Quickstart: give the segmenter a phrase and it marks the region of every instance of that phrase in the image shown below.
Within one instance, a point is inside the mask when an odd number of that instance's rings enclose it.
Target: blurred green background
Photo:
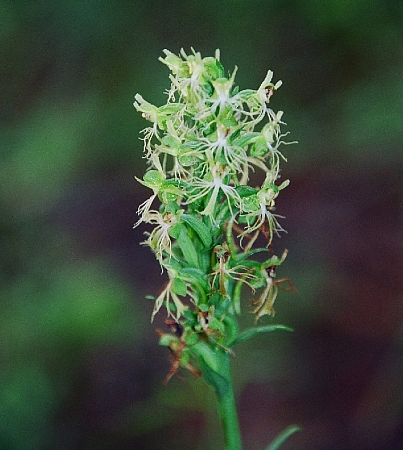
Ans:
[[[270,68],[284,84],[271,101],[274,110],[281,109],[295,145],[282,148],[290,161],[283,165],[283,176],[292,182],[279,198],[278,213],[288,217],[282,224],[289,231],[273,244],[278,255],[287,247],[290,253],[280,275],[291,277],[299,293],[279,295],[274,322],[294,327],[295,333],[264,336],[239,347],[233,364],[245,450],[261,450],[287,425],[298,422],[304,430],[290,439],[283,450],[383,450],[403,448],[403,270],[403,2],[398,0],[294,0],[170,1],[86,0],[0,1],[1,102],[0,107],[1,164],[0,169],[0,448],[5,450],[60,449],[218,450],[223,448],[213,400],[202,381],[172,379],[167,388],[161,384],[170,366],[166,349],[158,347],[154,328],[162,323],[149,324],[152,305],[145,295],[158,293],[165,280],[149,249],[139,246],[146,228],[132,229],[138,205],[148,192],[133,179],[145,170],[139,131],[147,125],[131,104],[137,91],[156,105],[165,102],[163,91],[169,87],[168,70],[157,60],[165,47],[176,53],[193,47],[207,57],[218,47],[226,70],[239,66],[237,81],[241,88],[257,88]],[[245,297],[243,325],[252,325]]]

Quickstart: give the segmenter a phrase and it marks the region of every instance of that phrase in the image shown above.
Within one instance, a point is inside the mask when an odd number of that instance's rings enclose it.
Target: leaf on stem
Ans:
[[[275,439],[265,450],[278,450],[283,443],[293,434],[299,431],[301,431],[301,427],[300,427],[296,425],[293,425],[288,427],[279,434]]]
[[[181,220],[187,223],[196,233],[206,248],[210,248],[212,244],[212,240],[211,233],[209,229],[202,221],[198,219],[194,216],[187,214],[182,214]]]
[[[257,335],[274,331],[281,330],[292,332],[293,330],[292,328],[282,325],[269,325],[265,326],[257,327],[247,329],[238,334],[238,336],[229,345],[233,346],[240,343],[252,338]]]
[[[198,268],[199,266],[198,255],[194,245],[184,225],[180,227],[179,237],[178,235],[177,241],[184,257],[188,264],[192,267]]]

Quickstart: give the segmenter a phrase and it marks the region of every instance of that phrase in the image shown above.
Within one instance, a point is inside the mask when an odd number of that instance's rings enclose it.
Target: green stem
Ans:
[[[235,399],[233,387],[232,383],[232,379],[229,379],[227,388],[224,393],[218,393],[216,390],[216,395],[218,406],[218,410],[222,425],[225,443],[225,450],[241,450],[242,446]],[[230,363],[230,357],[228,354],[227,358]]]
[[[218,347],[213,348],[206,342],[199,342],[191,348],[199,355],[199,364],[206,382],[212,387],[216,395],[218,410],[223,430],[225,445],[225,450],[242,450],[241,439],[232,380],[231,369],[231,355],[228,351]]]

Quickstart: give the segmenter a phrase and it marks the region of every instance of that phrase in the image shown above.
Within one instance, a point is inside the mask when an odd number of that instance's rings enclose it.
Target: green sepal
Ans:
[[[164,180],[163,185],[163,187],[175,186],[176,187],[182,189],[184,188],[185,184],[182,180],[179,180],[171,178],[171,179]]]
[[[215,317],[213,317],[209,322],[209,328],[213,330],[217,330],[221,333],[224,334],[225,332],[225,328],[224,324],[220,320]]]
[[[159,339],[159,345],[163,346],[168,347],[172,344],[173,341],[178,341],[178,338],[170,334],[166,333],[164,334],[162,334]]]
[[[225,70],[223,66],[220,62],[220,61],[216,59],[216,64],[215,62],[218,72],[218,78],[223,77],[225,73]]]
[[[234,143],[234,142],[238,140],[238,139],[241,134],[242,128],[237,128],[228,138],[228,143],[231,145],[238,145]],[[238,125],[236,122],[235,126]]]
[[[231,94],[230,96],[232,97],[237,94],[238,94],[239,90],[239,86],[236,86],[232,89]]]
[[[205,304],[201,304],[203,305],[199,305],[199,307],[198,307],[201,312],[208,312],[209,308],[209,305]]]
[[[288,427],[279,434],[275,439],[265,450],[278,450],[283,443],[293,434],[299,431],[301,431],[301,427],[297,425],[293,425]]]
[[[234,118],[232,114],[233,114],[231,109],[226,110],[222,113],[222,117],[220,121],[222,125],[223,125],[228,128],[235,127],[239,124],[238,123],[236,119]],[[226,117],[225,115],[226,113]]]
[[[258,269],[258,268],[262,267],[262,263],[258,262],[259,261],[248,260],[250,257],[258,253],[267,252],[271,251],[267,248],[257,248],[247,251],[249,252],[238,254],[236,259],[238,263],[242,261],[244,265],[249,268],[254,268]]]
[[[176,157],[178,156],[178,152],[181,141],[177,138],[169,134],[167,135],[162,137],[161,140],[161,144],[155,146],[155,149],[162,153],[172,155],[170,156]]]
[[[218,78],[222,78],[224,75],[225,71],[223,67],[219,61],[214,58],[210,57],[208,57],[203,59],[204,67],[208,75],[209,76],[210,76],[212,80],[214,80]]]
[[[195,328],[193,329],[197,332],[202,332],[203,328],[203,327],[200,323],[196,323],[193,328]]]
[[[177,198],[181,196],[183,194],[181,190],[177,185],[178,184],[176,180],[165,180],[161,185],[159,190],[158,197],[163,204],[167,204],[171,203],[176,202]]]
[[[198,141],[187,141],[178,147],[178,158],[179,162],[182,166],[186,167],[198,164],[203,159],[202,155],[197,153],[196,150],[200,144]]]
[[[175,201],[173,202],[167,203],[166,205],[162,205],[163,207],[163,212],[169,212],[176,215],[180,208],[180,207]]]
[[[200,335],[196,333],[192,332],[187,335],[185,339],[185,343],[190,347],[194,345],[199,341],[200,337]]]
[[[264,137],[259,137],[255,142],[250,151],[250,155],[253,157],[263,157],[268,151],[268,146],[266,141]]]
[[[203,88],[208,96],[209,97],[211,97],[214,91],[214,87],[213,86],[209,80],[207,80],[207,82],[203,84]]]
[[[181,220],[188,224],[196,233],[205,247],[210,248],[212,244],[212,240],[211,233],[208,227],[199,219],[192,215],[186,214],[182,214]]]
[[[282,262],[281,258],[280,258],[275,255],[274,254],[271,258],[260,264],[262,268],[267,268],[273,266],[279,266],[283,263]]]
[[[250,339],[260,334],[281,330],[292,332],[293,330],[292,328],[282,325],[268,325],[266,326],[256,327],[247,329],[238,334],[236,338],[229,345],[233,346],[240,343]]]
[[[142,180],[137,177],[134,178],[141,184],[145,186],[154,190],[155,189],[159,189],[162,185],[165,179],[161,173],[157,170],[148,170],[144,175]]]

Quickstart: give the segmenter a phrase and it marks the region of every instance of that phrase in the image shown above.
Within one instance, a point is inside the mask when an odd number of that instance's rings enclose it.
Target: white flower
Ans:
[[[169,281],[164,289],[161,293],[156,299],[152,315],[151,323],[163,304],[165,300],[168,317],[173,316],[177,322],[182,314],[187,308],[187,306],[183,304],[181,300],[179,299],[178,295],[173,292],[172,287],[175,276],[169,273],[170,277]],[[174,317],[171,311],[170,306],[171,298],[176,308],[176,313]]]
[[[135,228],[143,222],[148,222],[147,218],[148,218],[150,211],[151,206],[153,202],[157,195],[157,191],[154,191],[153,195],[148,199],[141,204],[140,204],[138,208],[137,213],[140,217],[138,221],[134,224],[133,228]]]
[[[282,82],[280,79],[274,86],[271,82],[273,75],[273,73],[270,69],[267,73],[265,78],[257,91],[257,97],[262,105],[265,105],[269,100],[274,91],[278,89],[282,84]]]
[[[236,66],[230,78],[231,79],[223,78],[219,78],[211,82],[214,88],[214,92],[213,95],[205,100],[206,105],[211,105],[206,107],[206,111],[200,113],[196,116],[199,120],[212,114],[214,114],[218,107],[219,109],[219,114],[224,111],[225,107],[230,106],[237,102],[236,97],[231,97],[231,92],[234,81],[237,72],[237,68]]]
[[[228,206],[232,215],[232,206],[238,206],[241,200],[241,199],[235,188],[224,183],[224,179],[228,174],[228,168],[222,166],[218,163],[210,169],[212,171],[206,174],[205,179],[195,178],[189,181],[189,185],[191,186],[191,191],[195,192],[194,194],[190,194],[187,201],[188,204],[192,203],[204,197],[207,197],[211,192],[211,196],[206,206],[201,214],[209,216],[212,219],[217,203],[218,196],[221,190],[226,198]],[[213,178],[210,182],[209,178]]]
[[[249,198],[243,200],[243,202],[241,214],[244,213],[247,222],[247,226],[241,236],[245,236],[260,228],[265,222],[267,220],[269,227],[269,236],[268,243],[270,243],[274,232],[277,236],[280,231],[286,232],[285,231],[278,222],[277,218],[284,218],[271,212],[273,211],[275,204],[275,200],[280,190],[284,188],[290,183],[288,179],[279,186],[274,185],[275,179],[272,172],[268,172],[262,187],[256,194]]]
[[[143,221],[156,226],[149,235],[147,240],[143,243],[150,246],[155,253],[158,260],[162,263],[164,254],[165,251],[171,259],[172,254],[171,247],[171,239],[169,235],[169,231],[174,224],[178,222],[178,217],[170,212],[166,212],[163,214],[157,211],[151,210],[144,215]]]
[[[229,134],[231,129],[219,123],[215,134],[216,140],[212,141],[208,138],[200,138],[201,144],[200,149],[211,152],[215,162],[223,159],[230,170],[234,175],[241,171],[243,165],[247,164],[247,157],[245,149],[239,146],[234,146],[229,143]]]

